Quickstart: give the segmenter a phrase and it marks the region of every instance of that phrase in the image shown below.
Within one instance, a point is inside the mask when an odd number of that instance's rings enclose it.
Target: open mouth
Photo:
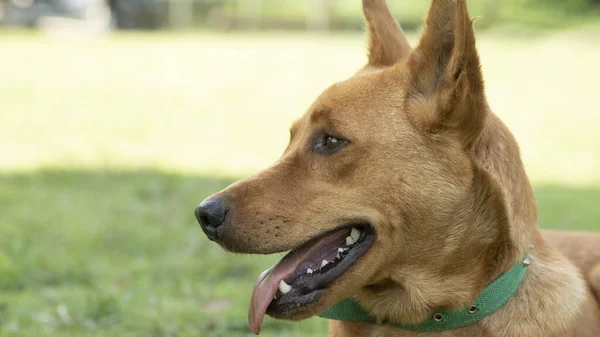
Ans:
[[[307,306],[317,301],[328,286],[335,280],[341,276],[367,251],[375,236],[371,227],[366,224],[353,224],[344,226],[309,241],[290,252],[275,265],[261,274],[258,279],[252,294],[248,318],[250,327],[254,333],[258,334],[265,314],[276,317],[288,316],[292,313],[301,311]]]

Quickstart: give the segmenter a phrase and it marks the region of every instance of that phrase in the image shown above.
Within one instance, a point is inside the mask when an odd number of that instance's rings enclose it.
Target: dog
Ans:
[[[432,0],[420,42],[413,50],[384,0],[362,0],[369,33],[368,62],[355,75],[326,89],[290,129],[290,141],[281,158],[268,169],[235,183],[203,201],[194,212],[206,236],[231,252],[253,254],[290,253],[260,275],[252,293],[248,318],[251,330],[258,335],[265,313],[277,319],[300,320],[322,313],[348,299],[354,302],[353,315],[362,310],[369,320],[335,317],[330,322],[331,337],[483,336],[498,337],[600,337],[600,235],[589,233],[543,232],[538,229],[535,197],[523,167],[517,142],[506,126],[491,111],[486,98],[473,27],[464,0]],[[483,313],[484,293],[510,278],[517,280],[510,290],[500,291],[492,311]],[[454,314],[471,321],[467,324],[455,319]],[[435,330],[448,322],[455,327]]]

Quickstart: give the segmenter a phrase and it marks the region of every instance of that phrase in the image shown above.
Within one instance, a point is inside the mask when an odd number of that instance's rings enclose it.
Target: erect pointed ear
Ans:
[[[429,110],[430,115],[421,122],[428,132],[433,133],[448,132],[457,136],[465,148],[469,148],[483,128],[488,111],[479,59],[475,44],[473,24],[468,15],[465,0],[433,0],[426,22],[426,28],[419,44],[408,60],[409,84],[406,100],[407,110]]]
[[[369,31],[369,61],[368,65],[375,67],[388,66],[392,65],[402,58],[406,58],[411,53],[412,49],[410,45],[398,23],[392,15],[385,0],[363,0],[363,11],[368,23]]]

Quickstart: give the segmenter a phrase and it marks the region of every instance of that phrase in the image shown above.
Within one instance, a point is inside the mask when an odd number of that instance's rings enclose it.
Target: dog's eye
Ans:
[[[318,135],[314,138],[313,145],[313,151],[320,154],[330,154],[334,153],[339,150],[349,142],[345,140],[337,137],[322,133],[322,134]]]

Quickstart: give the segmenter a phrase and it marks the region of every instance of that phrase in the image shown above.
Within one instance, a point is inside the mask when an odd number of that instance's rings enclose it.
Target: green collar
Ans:
[[[526,270],[530,263],[530,261],[527,253],[521,263],[514,266],[508,271],[500,276],[484,288],[480,296],[474,301],[473,305],[461,310],[451,311],[441,311],[430,316],[423,323],[416,325],[405,325],[388,322],[384,323],[406,330],[422,332],[437,332],[459,328],[477,322],[499,310],[516,292],[520,286],[524,278]],[[320,317],[328,319],[343,321],[364,322],[375,322],[375,319],[366,311],[361,306],[355,298],[348,298],[335,304],[322,313]]]

